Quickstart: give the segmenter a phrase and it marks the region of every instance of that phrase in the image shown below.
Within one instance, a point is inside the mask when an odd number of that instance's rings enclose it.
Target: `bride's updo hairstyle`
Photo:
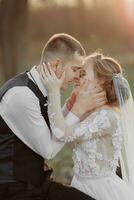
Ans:
[[[106,92],[108,103],[109,105],[114,106],[118,106],[119,104],[116,95],[113,81],[113,77],[117,76],[122,75],[123,71],[121,65],[114,59],[113,58],[104,56],[102,53],[94,53],[92,54],[86,58],[85,62],[87,63],[92,61],[93,62],[95,75],[99,79],[104,81],[104,88]],[[119,81],[120,86],[122,95],[126,100],[129,98],[129,90],[127,86],[123,81]]]

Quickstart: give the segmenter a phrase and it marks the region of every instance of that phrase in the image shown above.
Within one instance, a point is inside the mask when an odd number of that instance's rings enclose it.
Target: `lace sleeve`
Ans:
[[[83,121],[77,124],[70,126],[66,126],[65,121],[65,119],[61,111],[60,101],[60,97],[56,96],[55,97],[50,97],[50,103],[48,109],[49,116],[52,133],[56,140],[63,142],[71,142],[81,140],[86,140],[97,136],[98,137],[108,134],[110,134],[115,127],[116,129],[117,124],[115,116],[113,116],[113,111],[112,111],[109,109],[102,109],[97,111],[93,113]]]

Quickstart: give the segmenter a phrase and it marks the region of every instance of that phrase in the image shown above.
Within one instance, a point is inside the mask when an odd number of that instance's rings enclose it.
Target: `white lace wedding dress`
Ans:
[[[134,200],[134,191],[128,187],[126,183],[116,175],[116,169],[118,165],[118,161],[120,156],[122,143],[122,134],[120,124],[120,119],[118,113],[110,108],[106,108],[100,109],[89,116],[84,121],[70,127],[66,127],[65,123],[60,110],[60,106],[55,106],[55,101],[52,99],[50,99],[51,104],[49,106],[49,114],[52,132],[56,140],[60,140],[62,142],[73,142],[74,144],[73,154],[74,168],[74,175],[72,180],[71,185],[76,188],[87,194],[97,200]]]

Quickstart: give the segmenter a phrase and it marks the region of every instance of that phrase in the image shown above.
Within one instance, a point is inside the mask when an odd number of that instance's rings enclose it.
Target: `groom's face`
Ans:
[[[63,67],[64,70],[66,75],[65,80],[62,86],[62,90],[66,90],[68,88],[68,84],[71,83],[72,83],[76,82],[80,80],[80,75],[82,67],[82,63],[83,59],[79,56],[75,57],[72,61],[71,59],[66,65],[66,66]]]

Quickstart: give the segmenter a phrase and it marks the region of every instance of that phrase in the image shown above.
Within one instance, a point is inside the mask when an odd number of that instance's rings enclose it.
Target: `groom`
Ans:
[[[45,62],[50,62],[54,67],[55,72],[58,76],[62,72],[62,68],[58,69],[55,69],[57,58],[63,61],[62,64],[66,73],[66,77],[61,89],[65,90],[67,87],[69,82],[79,79],[82,61],[82,57],[85,56],[85,52],[81,44],[74,38],[66,34],[56,34],[49,39],[44,48],[39,66],[34,66],[31,70],[20,74],[8,81],[0,88],[0,200],[32,200],[36,199],[45,200],[45,199],[52,200],[66,200],[70,199],[85,200],[91,200],[92,198],[74,188],[65,186],[55,182],[51,178],[52,169],[47,166],[47,164],[44,164],[44,159],[51,159],[61,150],[64,145],[53,140],[51,133],[47,109],[47,92],[42,82],[39,74],[40,72],[40,66]],[[75,115],[70,111],[66,118],[66,122],[68,126],[77,122],[78,118],[74,115],[82,116],[81,109],[76,106],[79,109],[75,109]],[[99,102],[95,102],[96,91],[92,91],[89,101],[91,102],[88,109],[91,110],[98,106]],[[68,111],[65,105],[63,112],[65,116]],[[83,114],[84,110],[82,110]]]

